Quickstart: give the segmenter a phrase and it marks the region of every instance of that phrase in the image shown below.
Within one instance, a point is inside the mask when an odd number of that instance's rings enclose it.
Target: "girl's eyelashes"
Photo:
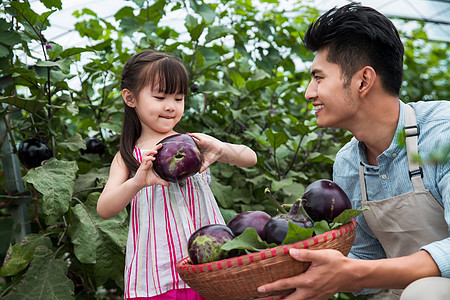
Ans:
[[[161,96],[154,96],[155,99],[159,100],[163,100],[167,97]],[[176,101],[183,101],[184,99],[184,97],[179,97],[181,98],[175,98]]]

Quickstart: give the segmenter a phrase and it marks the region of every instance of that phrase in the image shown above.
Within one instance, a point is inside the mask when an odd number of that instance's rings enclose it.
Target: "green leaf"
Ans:
[[[33,259],[36,247],[41,246],[52,247],[52,243],[49,237],[39,234],[29,234],[19,243],[13,245],[9,247],[8,252],[3,265],[0,271],[0,276],[12,276],[17,275],[21,271],[26,268]]]
[[[75,186],[75,193],[77,193],[92,187],[101,187],[103,188],[109,176],[109,167],[104,167],[99,169],[95,168],[90,169],[87,173],[78,175],[78,178],[76,179]]]
[[[38,246],[34,253],[34,257],[29,269],[21,281],[4,297],[1,299],[8,300],[15,300],[19,299],[30,300],[68,300],[75,299],[73,289],[74,291],[74,282],[67,277],[68,266],[67,268],[67,262],[62,259],[56,259],[53,252],[48,247],[42,246]]]
[[[247,250],[252,252],[256,252],[260,251],[277,246],[275,243],[269,244],[261,239],[254,228],[250,227],[247,227],[242,234],[227,242],[221,247],[222,250],[229,251],[236,249],[240,249]]]
[[[234,217],[238,214],[237,212],[231,209],[226,209],[219,207],[219,209],[224,219],[225,223],[227,223]]]
[[[12,46],[17,44],[21,42],[21,36],[17,32],[9,31],[1,31],[0,34],[0,43],[8,46]]]
[[[60,68],[62,72],[66,74],[70,73],[70,67],[72,63],[68,58],[67,58],[56,61],[45,61],[39,60],[36,62],[36,66],[43,67],[56,67]]]
[[[276,149],[280,147],[280,146],[284,144],[288,141],[288,137],[284,131],[278,132],[274,132],[270,127],[269,129],[265,131],[265,136],[266,134],[267,139],[273,148]]]
[[[347,209],[345,210],[340,214],[330,223],[330,227],[331,229],[335,229],[350,222],[351,220],[359,215],[364,211],[369,209],[369,207],[365,207],[361,209]]]
[[[85,48],[75,47],[71,48],[68,48],[61,52],[60,57],[63,58],[64,58],[78,54],[86,52],[93,52],[94,50],[89,47]]]
[[[201,68],[207,68],[211,66],[216,65],[221,63],[221,54],[216,51],[212,49],[205,48],[197,51],[197,55],[201,58],[202,58],[202,63],[198,65],[201,65]]]
[[[0,43],[0,58],[5,58],[9,56],[10,52],[10,50],[2,45]]]
[[[297,242],[312,237],[312,236],[314,232],[314,228],[303,228],[291,222],[288,223],[289,227],[289,228],[285,239],[283,240],[282,245],[285,245]]]
[[[294,126],[294,130],[300,135],[304,135],[308,133],[310,131],[309,127],[300,122],[295,116],[288,114],[287,115],[288,117],[291,122],[293,122]]]
[[[277,181],[273,181],[271,187],[272,191],[275,191],[273,192],[286,188],[284,187],[292,185],[294,179],[292,178],[288,178]]]
[[[278,79],[274,78],[265,78],[267,79],[257,80],[251,80],[247,81],[246,86],[246,87],[249,92],[253,92],[257,90],[273,84],[278,82]]]
[[[214,184],[210,186],[213,193],[221,207],[226,208],[227,208],[231,207],[234,202],[234,200],[230,195],[232,194],[233,188],[230,186],[223,185],[218,182],[214,182]]]
[[[123,274],[123,261],[128,231],[127,214],[126,210],[122,211],[114,217],[104,220],[99,217],[96,210],[97,201],[100,193],[90,193],[85,204],[78,204],[73,207],[72,211],[73,221],[69,228],[68,232],[72,240],[75,255],[82,263],[89,264],[95,264],[95,274],[99,281],[99,286],[109,278],[113,278],[120,281]]]
[[[269,144],[267,140],[265,135],[261,135],[257,133],[249,131],[246,132],[246,133],[259,143],[264,146],[266,147],[270,145]]]
[[[126,17],[135,17],[134,14],[134,10],[133,8],[129,6],[124,6],[126,7],[123,7],[118,11],[115,13],[114,17],[116,21],[118,21]]]
[[[205,38],[205,44],[222,37],[224,37],[230,34],[235,34],[237,33],[235,29],[229,27],[219,26],[210,26],[212,27],[208,27],[208,33]]]
[[[78,168],[76,161],[62,161],[52,158],[39,167],[31,169],[23,178],[24,181],[33,185],[39,192],[43,194],[43,199],[42,210],[47,215],[46,224],[54,224],[62,215],[68,211],[72,197],[76,175]]]
[[[35,98],[20,98],[20,97],[16,95],[17,96],[1,97],[0,98],[0,103],[6,103],[25,110],[31,113],[35,113],[39,111],[45,107],[47,103],[47,101],[43,100],[38,100],[34,97]]]
[[[139,6],[137,7],[143,7],[144,3],[148,2],[146,1],[148,0],[131,0]]]
[[[283,186],[283,192],[286,193],[286,194],[294,197],[294,200],[302,196],[303,194],[306,186],[298,182],[292,182],[291,184]]]
[[[241,88],[245,85],[245,79],[239,73],[235,72],[231,72],[230,74],[230,78],[237,87],[238,88],[240,89]]]
[[[28,2],[23,2],[13,1],[8,4],[10,4],[12,9],[22,17],[28,21],[30,25],[35,25],[37,19],[39,15],[32,10]]]
[[[62,7],[62,1],[60,0],[40,0],[45,6],[46,8],[50,9],[54,7],[60,9],[61,11]]]
[[[205,20],[206,24],[211,24],[214,20],[216,15],[214,10],[208,5],[206,4],[201,4],[196,11],[197,13],[201,15],[204,20]]]
[[[137,32],[140,25],[139,21],[135,18],[137,17],[125,17],[121,19],[120,26],[122,30],[122,32],[126,35],[131,36],[136,32]]]
[[[37,20],[40,24],[44,24],[48,19],[50,15],[56,11],[57,10],[50,10],[52,11],[47,11],[38,16]]]
[[[204,25],[198,23],[197,19],[193,16],[191,15],[187,15],[186,18],[185,25],[188,30],[188,31],[190,34],[192,41],[197,41],[202,33],[205,27]]]
[[[318,162],[332,164],[334,163],[334,156],[330,155],[324,155],[320,153],[316,152],[314,152],[309,155],[308,160],[310,162],[315,162],[320,163]]]
[[[118,134],[120,134],[122,129],[121,125],[116,123],[100,123],[99,126],[100,128],[110,130]]]
[[[155,22],[151,21],[148,21],[141,27],[144,32],[147,36],[151,36],[154,32],[155,34],[157,30],[157,24]]]
[[[316,235],[324,233],[331,230],[331,229],[327,221],[323,220],[319,222],[314,222],[314,230],[316,234]]]
[[[64,148],[67,148],[71,151],[77,151],[81,149],[86,149],[86,143],[83,139],[79,133],[75,133],[72,135],[66,140],[60,143],[59,145]]]

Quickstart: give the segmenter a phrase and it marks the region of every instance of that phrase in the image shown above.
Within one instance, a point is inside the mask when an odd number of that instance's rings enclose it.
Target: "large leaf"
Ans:
[[[0,98],[0,102],[3,103],[7,103],[17,107],[25,110],[31,113],[35,113],[39,111],[44,108],[48,101],[44,100],[40,100],[35,98],[22,98],[16,95],[17,96],[1,97]]]
[[[68,139],[63,142],[59,143],[61,144],[59,145],[72,151],[77,151],[80,149],[86,149],[86,143],[83,139],[81,135],[79,133],[75,133],[68,138]]]
[[[288,141],[288,137],[284,131],[276,132],[274,132],[270,127],[265,133],[267,139],[270,143],[274,150],[275,149],[276,149]]]
[[[12,1],[11,3],[10,1],[11,8],[20,16],[27,20],[31,25],[35,25],[35,23],[39,15],[31,9],[30,8],[30,4],[27,2]]]
[[[71,201],[74,188],[74,183],[78,167],[76,161],[62,161],[52,158],[44,163],[43,166],[31,169],[23,178],[24,181],[33,185],[39,192],[43,194],[43,201],[42,210],[47,215],[46,222],[48,224],[53,224],[69,209],[69,205]]]
[[[314,228],[303,228],[294,224],[295,223],[289,222],[289,228],[286,236],[281,245],[285,245],[297,242],[312,237],[314,232]]]
[[[95,187],[104,187],[108,178],[109,174],[109,167],[105,167],[98,169],[99,168],[94,168],[90,169],[87,173],[83,174],[80,174],[76,180],[75,185],[75,193],[81,192],[90,188]]]
[[[240,249],[247,250],[251,252],[255,252],[270,248],[277,246],[275,243],[269,244],[265,241],[261,239],[255,229],[251,227],[247,227],[243,232],[243,233],[231,240],[222,245],[221,249],[228,251],[235,249]]]
[[[56,67],[60,68],[63,73],[68,74],[70,71],[70,67],[72,63],[68,58],[67,58],[56,61],[45,61],[39,60],[36,62],[36,66],[43,67],[51,68],[52,67]]]
[[[73,207],[72,212],[73,221],[68,231],[69,235],[71,236],[74,247],[74,252],[76,256],[82,263],[91,264],[95,264],[95,274],[100,283],[104,282],[109,278],[114,278],[116,281],[121,279],[123,275],[122,268],[117,268],[124,264],[124,254],[127,237],[127,213],[125,209],[117,215],[107,220],[101,219],[98,215],[96,209],[97,200],[100,194],[91,192],[85,204],[78,204]]]
[[[24,300],[69,300],[74,299],[74,283],[67,276],[67,271],[68,269],[66,261],[54,258],[54,253],[48,248],[44,246],[38,246],[34,253],[34,257],[29,269],[19,284],[13,287],[12,291],[2,298],[5,300],[15,300],[19,299]]]
[[[12,276],[17,274],[28,266],[34,256],[35,249],[39,246],[45,246],[50,248],[52,245],[51,241],[49,237],[43,235],[33,234],[29,234],[19,243],[10,246],[6,257],[3,265],[0,271],[0,276]]]

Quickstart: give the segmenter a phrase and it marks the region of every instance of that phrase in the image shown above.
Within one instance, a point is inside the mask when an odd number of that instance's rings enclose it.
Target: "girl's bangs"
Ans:
[[[148,66],[144,71],[144,81],[145,85],[151,87],[153,91],[157,87],[158,92],[166,94],[180,94],[187,95],[188,80],[188,76],[183,64],[175,59],[163,58],[163,59],[156,61]]]

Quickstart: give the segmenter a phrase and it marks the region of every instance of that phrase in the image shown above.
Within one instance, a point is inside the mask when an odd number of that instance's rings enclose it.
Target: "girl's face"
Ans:
[[[149,86],[144,88],[137,94],[137,99],[133,99],[132,103],[127,103],[130,107],[134,107],[142,126],[142,134],[148,133],[151,134],[157,133],[159,134],[172,133],[175,126],[181,119],[184,112],[184,94],[167,94],[159,91],[158,86],[153,88]]]

